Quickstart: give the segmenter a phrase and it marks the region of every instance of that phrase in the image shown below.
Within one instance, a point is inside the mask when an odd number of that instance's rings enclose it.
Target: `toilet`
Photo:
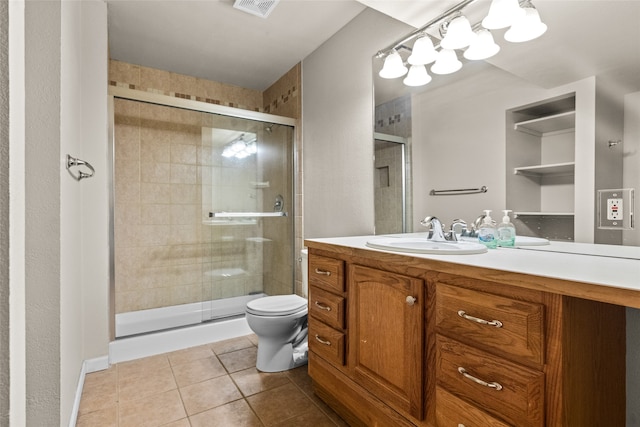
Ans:
[[[302,292],[305,298],[295,295],[282,295],[270,296],[254,299],[246,304],[246,319],[250,328],[258,337],[258,346],[256,368],[263,372],[278,372],[288,370],[306,364],[308,359],[307,328],[308,302],[306,298],[308,286],[308,251],[304,248],[301,252],[302,282]]]

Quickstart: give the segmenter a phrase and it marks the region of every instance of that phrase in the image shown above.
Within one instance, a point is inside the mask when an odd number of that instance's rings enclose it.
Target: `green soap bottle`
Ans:
[[[478,238],[479,242],[483,244],[489,248],[497,248],[497,231],[493,221],[490,216],[491,210],[485,210],[485,217],[478,231]]]
[[[497,242],[498,246],[505,247],[512,247],[515,245],[516,233],[515,227],[510,221],[509,215],[508,215],[511,210],[503,210],[504,214],[502,221],[497,228]]]

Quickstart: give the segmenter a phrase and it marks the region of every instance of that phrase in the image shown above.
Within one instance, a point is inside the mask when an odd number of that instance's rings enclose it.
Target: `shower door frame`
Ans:
[[[109,222],[108,226],[109,238],[109,327],[110,341],[114,341],[116,329],[115,324],[116,311],[115,306],[115,173],[115,99],[143,102],[162,106],[171,107],[244,119],[273,124],[283,125],[292,127],[293,139],[293,194],[297,194],[297,180],[295,175],[298,168],[297,147],[297,129],[298,123],[297,119],[232,107],[175,97],[167,95],[143,91],[117,86],[108,86],[108,112],[109,118],[108,141],[108,160],[109,168],[108,175],[109,197]],[[291,281],[293,291],[295,288],[295,269],[293,267]],[[295,203],[291,203],[290,215],[295,218]],[[292,246],[295,242],[295,220],[294,229]],[[297,258],[294,251],[294,260]]]

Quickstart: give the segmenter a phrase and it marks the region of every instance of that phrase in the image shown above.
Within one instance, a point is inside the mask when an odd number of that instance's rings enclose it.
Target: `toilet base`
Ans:
[[[258,346],[256,368],[262,372],[279,372],[293,369],[306,364],[308,359],[307,354],[301,355],[297,354],[294,359],[294,346],[290,343],[284,344],[278,343],[274,344],[270,343],[266,340],[259,341]],[[307,343],[305,338],[304,344]]]

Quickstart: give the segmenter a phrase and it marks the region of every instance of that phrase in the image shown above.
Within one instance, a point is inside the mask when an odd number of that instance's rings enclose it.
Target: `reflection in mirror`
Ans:
[[[375,111],[374,154],[374,176],[375,234],[383,234],[412,232],[412,211],[411,152],[411,106],[409,97],[402,97],[378,106]]]
[[[403,84],[403,78],[383,79],[378,75],[385,58],[373,57],[375,96],[376,132],[395,134],[396,119],[406,126],[401,135],[411,141],[411,172],[413,198],[411,222],[430,214],[438,217],[449,225],[456,217],[470,223],[486,209],[492,209],[494,219],[499,221],[502,208],[518,212],[514,222],[520,235],[588,243],[640,245],[640,227],[600,228],[596,198],[599,190],[634,188],[636,196],[640,190],[640,25],[640,1],[537,1],[535,5],[548,28],[540,38],[524,43],[505,42],[507,28],[491,31],[501,50],[490,59],[471,61],[462,56],[465,49],[456,50],[458,58],[463,64],[461,70],[447,75],[432,74],[432,80],[424,86],[412,87]],[[544,129],[527,133],[519,123],[531,120],[545,122],[555,114],[565,114],[573,120],[565,127]],[[431,189],[475,188],[487,185],[488,193],[437,197],[429,195]],[[575,101],[574,112],[554,111],[555,100],[568,98]],[[469,6],[471,15],[479,16],[479,9],[486,11],[489,1],[479,1]],[[412,41],[398,51],[406,63],[411,51]],[[438,34],[431,34],[435,45],[439,43]]]
[[[408,216],[410,203],[407,197],[409,193],[406,189],[409,183],[407,179],[408,151],[408,139],[401,137],[375,132],[374,137],[375,175],[375,189],[374,193],[375,207],[375,226],[376,234],[382,234],[405,233],[411,231],[411,220]]]

